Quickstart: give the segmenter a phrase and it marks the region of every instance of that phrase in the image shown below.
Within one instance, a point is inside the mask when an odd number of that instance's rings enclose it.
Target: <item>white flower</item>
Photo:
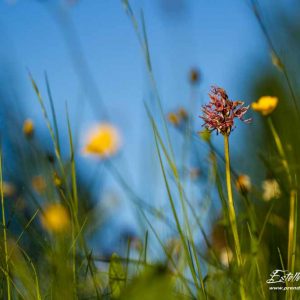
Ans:
[[[272,199],[277,199],[281,196],[281,192],[280,187],[278,183],[275,179],[269,179],[264,181],[263,180],[262,187],[263,191],[263,195],[262,196],[265,201],[269,201]]]
[[[221,262],[223,266],[228,267],[233,257],[233,253],[232,253],[231,249],[224,247],[223,247],[220,253],[219,258],[220,258],[220,262]]]

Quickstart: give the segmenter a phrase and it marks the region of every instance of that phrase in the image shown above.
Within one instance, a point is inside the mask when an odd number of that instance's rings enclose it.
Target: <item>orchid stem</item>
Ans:
[[[231,180],[230,164],[229,145],[229,136],[225,134],[224,137],[225,162],[226,172],[226,180],[228,200],[228,210],[229,220],[234,240],[236,257],[239,270],[241,270],[243,264],[242,261],[241,248],[238,234],[236,216],[234,205],[232,189]],[[244,283],[242,277],[240,279],[240,289],[241,299],[246,299],[246,296],[244,287]]]

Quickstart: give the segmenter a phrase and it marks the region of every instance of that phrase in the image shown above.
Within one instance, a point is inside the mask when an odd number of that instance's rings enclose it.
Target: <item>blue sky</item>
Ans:
[[[150,98],[149,84],[144,62],[135,33],[120,1],[116,0],[104,1],[85,0],[76,2],[72,5],[63,5],[58,1],[16,1],[12,3],[0,1],[0,63],[13,71],[13,78],[17,82],[18,104],[24,108],[25,113],[24,117],[32,117],[37,125],[37,135],[41,140],[47,133],[40,109],[27,77],[27,68],[32,73],[45,97],[44,70],[48,73],[63,139],[66,138],[65,104],[67,100],[74,132],[80,141],[90,124],[105,119],[99,97],[105,104],[109,119],[119,127],[123,136],[123,146],[122,157],[117,160],[120,170],[138,193],[150,201],[154,197],[157,205],[164,192],[161,186],[153,139],[144,105]],[[201,72],[201,83],[197,89],[196,109],[193,113],[193,117],[200,130],[201,122],[197,118],[200,112],[201,101],[205,99],[211,85],[216,84],[226,88],[232,98],[241,98],[248,102],[252,101],[245,92],[248,79],[245,74],[251,67],[252,58],[259,57],[263,61],[268,61],[269,57],[266,46],[247,1],[233,0],[204,1],[194,0],[187,1],[179,0],[135,0],[130,3],[138,18],[141,8],[144,12],[154,72],[164,107],[166,112],[188,103],[191,91],[187,78],[190,68],[197,67]],[[88,176],[96,163],[78,155],[78,162],[82,172]],[[87,73],[82,74],[82,60],[93,78],[94,84],[91,84]],[[44,138],[43,143],[46,147],[50,147],[50,142]],[[240,135],[237,131],[233,139],[238,141]],[[238,151],[242,146],[235,142],[235,147]],[[172,137],[176,140],[176,132],[171,130]],[[171,7],[170,3],[176,4],[177,10]]]
[[[121,127],[125,135],[130,154],[136,149],[134,145],[145,123],[144,98],[149,96],[147,80],[143,58],[132,27],[119,0],[111,1],[81,1],[69,7],[64,7],[64,12],[73,26],[81,47],[80,51],[76,43],[68,43],[64,34],[67,22],[61,24],[57,6],[57,1],[18,1],[14,4],[0,3],[0,26],[2,50],[0,59],[14,69],[19,84],[21,97],[28,114],[39,122],[41,115],[27,77],[27,68],[30,70],[43,92],[45,91],[43,79],[44,71],[48,72],[57,111],[62,125],[65,115],[65,102],[68,102],[72,119],[82,126],[102,117],[100,105],[91,108],[90,104],[98,101],[97,95],[89,83],[83,88],[76,71],[80,62],[77,55],[81,50],[99,92],[109,112],[109,117]],[[247,98],[236,84],[236,78],[248,66],[247,59],[258,52],[257,47],[264,49],[264,42],[259,39],[260,35],[253,16],[246,1],[219,1],[215,2],[187,1],[184,10],[179,4],[180,12],[169,11],[160,2],[173,2],[166,0],[132,1],[132,6],[138,17],[141,7],[144,12],[154,70],[166,111],[186,102],[190,93],[187,77],[189,69],[194,66],[201,70],[202,83],[199,89],[199,96],[206,96],[211,84],[217,84],[226,88],[233,98]],[[175,3],[184,3],[185,1],[176,0]],[[75,68],[71,57],[77,62]]]

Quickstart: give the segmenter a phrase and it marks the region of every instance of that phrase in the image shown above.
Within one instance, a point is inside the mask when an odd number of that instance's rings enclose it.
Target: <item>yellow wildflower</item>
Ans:
[[[116,154],[120,147],[120,136],[118,130],[112,125],[107,123],[103,123],[98,125],[93,129],[89,135],[87,142],[84,149],[84,153],[89,154],[97,155],[101,158],[106,158],[115,154]]]
[[[249,176],[244,174],[238,176],[235,183],[236,185],[237,190],[241,193],[244,194],[248,193],[251,189],[251,180]]]
[[[266,116],[273,112],[273,111],[276,107],[278,103],[278,97],[264,96],[260,98],[259,99],[257,102],[253,102],[251,105],[252,109],[255,111],[260,113],[264,116]]]
[[[30,119],[26,119],[23,124],[23,132],[25,136],[29,138],[32,137],[32,136],[34,132],[34,124],[32,120]]]
[[[48,231],[51,232],[55,232],[57,233],[62,232],[70,228],[70,220],[69,215],[65,207],[60,204],[51,204],[47,206],[46,206],[41,217],[41,223],[44,228]]]

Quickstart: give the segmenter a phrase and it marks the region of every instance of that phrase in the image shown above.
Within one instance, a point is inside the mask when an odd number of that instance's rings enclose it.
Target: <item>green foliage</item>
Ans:
[[[114,299],[119,298],[125,286],[125,282],[126,278],[123,266],[118,255],[114,253],[111,258],[110,264],[109,267],[109,284],[111,292],[111,297]]]

